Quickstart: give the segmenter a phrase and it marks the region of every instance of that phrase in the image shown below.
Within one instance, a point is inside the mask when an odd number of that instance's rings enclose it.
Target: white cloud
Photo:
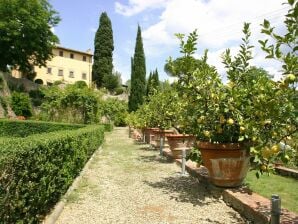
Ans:
[[[52,27],[51,28],[52,33],[55,33],[55,29],[56,28]]]
[[[151,9],[161,8],[165,6],[165,4],[170,0],[129,0],[129,1],[128,5],[125,5],[119,2],[115,2],[115,10],[116,12],[125,16],[132,16],[144,11],[144,10]]]
[[[209,58],[209,62],[217,67],[218,71],[223,75],[224,68],[221,62],[220,54],[227,48],[231,48],[235,50],[241,41],[243,24],[245,22],[250,22],[252,34],[251,39],[252,44],[256,47],[256,56],[262,55],[257,40],[265,38],[260,32],[261,28],[260,25],[264,18],[270,20],[279,31],[287,10],[286,6],[281,4],[285,1],[283,0],[274,1],[270,0],[241,0],[226,0],[222,1],[214,0],[207,1],[201,0],[171,0],[166,3],[165,8],[160,16],[160,20],[143,31],[143,38],[146,55],[157,56],[162,53],[169,52],[169,50],[174,48],[179,49],[179,45],[174,35],[176,33],[183,33],[187,34],[195,29],[198,29],[199,38],[198,43],[200,53],[206,48],[210,49]],[[272,62],[264,62],[264,54],[253,61],[253,63],[275,73],[279,70],[279,65]]]
[[[275,18],[284,15],[285,10],[280,9],[286,7],[281,5],[283,0],[276,1],[266,0],[261,1],[257,0],[244,1],[234,0],[219,1],[217,0],[206,1],[192,0],[172,0],[167,3],[166,7],[161,16],[159,22],[150,27],[144,32],[149,36],[165,36],[165,34],[173,38],[174,33],[188,33],[197,28],[200,37],[199,41],[210,48],[215,47],[221,47],[231,41],[241,39],[241,32],[244,21],[251,22],[258,25],[263,19],[262,15]],[[163,28],[157,31],[161,33],[156,33],[156,27]],[[164,43],[165,44],[173,44],[172,40]],[[157,38],[151,40],[155,42]],[[156,42],[159,44],[160,40]]]
[[[161,70],[165,59],[170,55],[174,56],[172,52],[179,52],[179,44],[174,34],[177,33],[183,33],[187,34],[191,32],[195,29],[198,29],[198,54],[202,53],[205,48],[209,49],[209,63],[215,66],[225,80],[225,70],[220,56],[226,48],[231,48],[232,53],[236,54],[240,41],[241,43],[243,23],[247,22],[251,23],[251,44],[255,46],[254,53],[255,57],[251,64],[262,67],[275,76],[275,80],[280,78],[280,64],[275,61],[269,60],[265,60],[265,55],[260,49],[258,39],[267,39],[260,32],[261,28],[260,25],[264,18],[268,19],[276,28],[279,32],[283,33],[282,24],[288,7],[282,4],[285,0],[261,0],[221,0],[223,1],[214,0],[129,0],[127,4],[123,4],[118,1],[114,4],[116,12],[125,16],[131,16],[142,13],[143,22],[146,23],[146,29],[142,30],[142,34],[147,63],[152,59],[160,61],[160,65],[153,64]],[[161,14],[157,15],[160,11],[152,11],[155,9],[162,9]],[[145,10],[151,10],[149,13]],[[158,22],[152,23],[153,20]]]

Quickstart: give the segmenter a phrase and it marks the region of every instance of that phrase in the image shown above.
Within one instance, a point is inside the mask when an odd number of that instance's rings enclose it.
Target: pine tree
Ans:
[[[134,56],[132,60],[131,81],[131,90],[129,100],[129,111],[136,111],[141,104],[142,106],[144,99],[144,97],[146,93],[146,73],[145,56],[143,46],[140,26],[138,26],[137,36],[136,41]]]
[[[92,68],[92,78],[95,82],[98,87],[105,87],[109,86],[109,81],[112,76],[113,64],[113,53],[114,47],[113,38],[113,34],[111,22],[106,12],[103,12],[100,17],[99,23],[99,27],[96,33],[94,43],[94,60]]]

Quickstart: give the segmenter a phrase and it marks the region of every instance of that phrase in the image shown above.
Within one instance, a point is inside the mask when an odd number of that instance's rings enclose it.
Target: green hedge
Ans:
[[[49,211],[67,190],[84,165],[96,149],[102,144],[104,136],[104,126],[92,125],[75,130],[60,131],[33,135],[25,138],[0,138],[0,223],[38,223]]]
[[[20,120],[12,120],[0,119],[0,137],[6,137],[4,136],[15,137],[26,137],[33,134],[38,134],[46,132],[50,132],[62,130],[78,129],[79,128],[84,127],[84,125],[74,124],[70,124],[58,123],[50,122],[32,121],[28,120],[24,121]]]
[[[103,123],[100,125],[103,125],[106,132],[111,132],[113,129],[114,128],[113,123]]]

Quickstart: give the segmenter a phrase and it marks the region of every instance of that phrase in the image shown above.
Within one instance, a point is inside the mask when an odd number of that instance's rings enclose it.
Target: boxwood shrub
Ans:
[[[91,125],[74,130],[60,131],[33,135],[23,138],[10,138],[4,137],[0,138],[0,223],[39,223],[60,198],[67,190],[86,162],[97,148],[101,145],[104,137],[104,127],[97,125]]]
[[[6,137],[4,136],[15,137],[26,137],[33,134],[37,134],[46,132],[50,132],[62,130],[78,129],[79,128],[84,127],[84,125],[76,124],[66,124],[62,123],[46,122],[36,121],[24,120],[26,121],[20,120],[14,120],[0,119],[0,137]]]

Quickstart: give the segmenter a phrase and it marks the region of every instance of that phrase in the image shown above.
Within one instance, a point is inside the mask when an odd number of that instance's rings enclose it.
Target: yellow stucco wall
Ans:
[[[52,50],[54,55],[51,60],[47,62],[47,67],[35,67],[34,69],[37,75],[36,74],[35,80],[41,79],[44,85],[60,80],[66,83],[74,83],[77,81],[82,80],[86,82],[89,87],[92,81],[91,75],[92,73],[92,54],[88,52],[85,53],[70,49],[57,47]],[[59,51],[63,51],[63,56],[59,56]],[[59,70],[63,70],[63,75],[59,74]],[[86,61],[83,61],[83,56],[86,56]],[[73,77],[69,76],[72,71]],[[70,54],[73,54],[73,58],[70,57]],[[83,74],[85,74],[85,80]],[[51,70],[49,74],[49,70]]]

